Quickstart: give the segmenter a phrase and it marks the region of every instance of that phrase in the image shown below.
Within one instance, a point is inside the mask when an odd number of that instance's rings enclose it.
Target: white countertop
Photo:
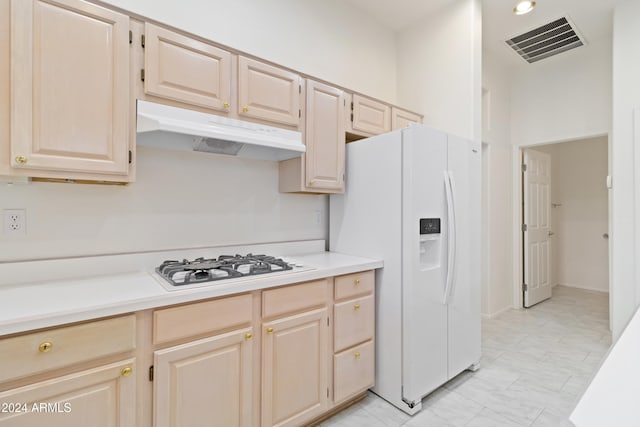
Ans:
[[[640,425],[640,414],[638,410],[638,398],[640,392],[640,311],[638,309],[621,335],[608,354],[569,418],[578,427],[599,427],[603,426],[632,427]]]
[[[291,256],[315,269],[294,273],[271,276],[263,275],[240,281],[228,281],[198,288],[170,291],[166,290],[152,274],[153,268],[145,267],[127,272],[32,282],[0,284],[0,335],[4,335],[42,328],[180,303],[285,285],[383,267],[383,261],[330,252],[312,252]],[[14,267],[14,274],[22,278],[29,275],[27,270],[33,269],[40,263],[58,265],[55,260],[33,262]],[[63,260],[62,264],[73,264],[73,260]],[[78,260],[76,264],[82,264],[83,260]]]

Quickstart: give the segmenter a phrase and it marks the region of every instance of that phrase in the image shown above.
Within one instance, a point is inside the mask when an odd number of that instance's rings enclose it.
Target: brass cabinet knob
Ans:
[[[253,336],[252,333],[246,333],[245,336],[245,340],[250,340],[252,337]]]
[[[48,352],[52,349],[53,345],[51,342],[44,342],[39,345],[39,352],[44,353]]]
[[[266,329],[266,332],[269,333],[273,333],[274,329],[271,327],[270,327]]]
[[[360,279],[356,279],[355,282],[356,287],[358,285],[360,285],[361,281]]]
[[[123,377],[127,377],[131,375],[133,371],[131,367],[128,366],[121,369],[121,374]]]
[[[28,160],[27,157],[20,155],[18,156],[16,156],[15,161],[19,164],[26,164]]]
[[[250,109],[246,106],[243,106],[242,108],[242,112],[247,113],[249,110]]]
[[[360,304],[355,304],[354,306],[354,310],[356,310],[356,311],[360,309]]]
[[[309,182],[309,186],[313,186],[315,184],[315,180],[310,180]]]
[[[226,102],[223,104],[223,108],[227,109],[227,111],[230,107],[230,103]]]
[[[358,352],[357,351],[354,355],[355,358],[358,359],[361,357],[360,353]]]

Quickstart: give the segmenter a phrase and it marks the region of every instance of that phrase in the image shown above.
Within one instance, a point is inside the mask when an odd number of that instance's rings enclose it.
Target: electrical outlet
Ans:
[[[4,219],[4,234],[8,236],[26,236],[26,209],[4,209],[3,213]]]

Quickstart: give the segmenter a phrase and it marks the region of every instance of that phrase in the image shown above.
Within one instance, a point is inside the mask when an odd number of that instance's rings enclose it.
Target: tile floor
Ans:
[[[451,426],[486,427],[529,426],[533,427],[573,425],[567,418],[610,345],[611,340],[608,328],[608,295],[556,285],[551,299],[526,310],[510,310],[483,322],[483,330],[481,367],[476,373],[464,372],[424,399],[422,412],[410,417],[370,392],[362,401],[322,423],[322,427],[447,427]]]

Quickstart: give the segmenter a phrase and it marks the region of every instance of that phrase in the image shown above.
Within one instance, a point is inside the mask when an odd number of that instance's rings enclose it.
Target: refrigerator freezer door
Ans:
[[[402,152],[403,162],[402,205],[402,360],[403,400],[410,403],[419,402],[421,398],[445,382],[447,370],[447,310],[443,302],[445,287],[447,248],[446,242],[448,225],[445,195],[445,183],[443,171],[447,161],[447,135],[426,127],[416,126],[403,130]],[[421,233],[421,218],[441,219],[440,233],[426,235]],[[438,255],[429,257],[427,262],[420,252],[427,250]]]
[[[448,140],[448,171],[451,181],[451,186],[455,203],[455,257],[456,261],[452,273],[452,283],[447,307],[448,341],[448,380],[473,365],[479,362],[481,343],[480,300],[481,275],[480,268],[480,215],[481,185],[479,177],[481,176],[481,151],[480,144],[449,135]]]

